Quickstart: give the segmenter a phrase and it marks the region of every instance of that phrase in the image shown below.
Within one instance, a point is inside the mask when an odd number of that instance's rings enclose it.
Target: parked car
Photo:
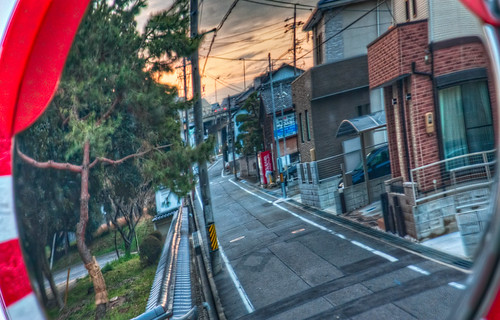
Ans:
[[[386,145],[373,150],[367,156],[367,160],[368,176],[370,180],[387,175],[391,173],[389,154],[387,145]],[[353,185],[364,182],[364,176],[363,163],[361,163],[351,172],[352,182]],[[341,181],[338,187],[343,188],[345,182]]]

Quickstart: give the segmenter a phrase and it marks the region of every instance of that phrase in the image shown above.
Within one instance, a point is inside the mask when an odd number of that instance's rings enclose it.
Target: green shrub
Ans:
[[[154,231],[152,232],[148,235],[153,236],[159,240],[161,241],[159,242],[163,242],[163,236],[160,231]]]
[[[142,242],[140,246],[141,250],[140,251],[140,259],[144,266],[148,266],[153,264],[157,262],[159,258],[162,248],[161,241],[156,238],[156,237],[152,235],[148,235]]]

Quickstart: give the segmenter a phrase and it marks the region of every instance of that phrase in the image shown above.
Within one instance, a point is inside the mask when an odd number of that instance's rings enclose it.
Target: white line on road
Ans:
[[[242,236],[238,237],[229,241],[231,243],[232,243],[236,242],[245,238],[245,236]]]
[[[427,276],[431,273],[423,269],[413,265],[410,265],[406,267],[414,271],[422,274]]]
[[[268,203],[272,203],[272,201],[266,199],[254,193],[247,189],[240,186],[235,182],[232,180],[228,180],[236,186],[243,190],[244,191],[252,195],[257,197],[262,200]]]
[[[372,248],[357,241],[352,240],[351,243],[355,245],[373,253],[381,257],[386,259],[391,262],[395,262],[399,260],[398,259],[390,255]]]
[[[226,255],[222,247],[219,244],[219,249],[223,260],[236,288],[237,289],[241,299],[243,302],[248,313],[251,313],[255,311],[255,309],[239,280]]]
[[[251,313],[255,311],[255,309],[252,304],[249,298],[240,282],[225,253],[222,247],[219,242],[219,249],[223,260],[225,264],[231,278],[234,284],[247,311],[247,312]],[[196,195],[200,205],[203,208],[202,202],[197,189],[195,189]]]
[[[390,255],[380,251],[372,248],[359,242],[354,240],[350,240],[343,235],[327,228],[319,224],[301,216],[282,206],[277,203],[282,202],[277,200],[275,202],[266,199],[247,189],[242,187],[238,184],[232,180],[228,180],[232,183],[244,191],[267,202],[267,203],[271,203],[278,208],[289,213],[295,217],[307,223],[342,239],[350,241],[351,243],[372,253],[388,260],[391,262],[395,262],[399,260],[398,259]],[[409,264],[408,268],[416,272],[420,273],[424,275],[430,275],[430,272],[418,267]],[[447,284],[457,289],[464,290],[466,286],[455,282],[451,282]],[[438,263],[443,264],[442,262],[430,258],[414,252],[413,251],[405,250],[406,251],[417,255]],[[447,266],[464,272],[464,270],[451,266],[447,265]],[[330,221],[313,213],[309,213],[320,218]]]
[[[327,228],[319,224],[301,216],[286,208],[278,204],[278,203],[282,201],[275,201],[273,202],[262,197],[247,189],[242,187],[232,180],[229,181],[244,191],[265,201],[268,203],[271,203],[276,207],[311,225],[316,227],[333,235],[335,235],[343,239],[348,240],[345,236]],[[355,241],[350,241],[354,244],[377,255],[382,257],[392,262],[398,261],[398,259],[390,255],[380,251],[374,249],[359,242]]]
[[[466,286],[462,284],[455,282],[451,282],[447,284],[457,289],[461,290],[465,290],[466,288]]]

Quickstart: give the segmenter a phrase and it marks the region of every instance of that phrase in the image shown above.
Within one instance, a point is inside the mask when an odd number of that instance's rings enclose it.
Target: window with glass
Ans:
[[[307,140],[310,141],[311,139],[310,128],[309,121],[309,117],[308,110],[305,110],[305,116],[306,128]]]
[[[494,148],[494,135],[490,102],[487,81],[473,81],[439,90],[439,101],[441,132],[441,136],[444,154],[444,158],[446,159],[470,153],[490,150]]]

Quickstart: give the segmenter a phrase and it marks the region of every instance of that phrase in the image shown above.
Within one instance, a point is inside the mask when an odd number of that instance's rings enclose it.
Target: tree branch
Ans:
[[[82,170],[82,166],[79,166],[68,163],[60,163],[50,160],[46,162],[39,162],[20,151],[20,150],[18,146],[16,146],[17,153],[20,157],[22,160],[31,165],[38,168],[52,168],[58,170],[65,170],[77,173],[80,173]]]
[[[121,101],[122,100],[122,96],[120,93],[115,99],[110,107],[97,122],[96,124],[98,127],[109,117],[116,107]]]
[[[97,157],[89,166],[89,168],[93,168],[94,166],[100,162],[106,163],[114,165],[117,165],[122,163],[129,159],[139,157],[144,155],[154,150],[158,150],[166,148],[172,146],[172,144],[168,144],[170,145],[165,145],[153,148],[150,149],[142,152],[138,152],[138,153],[128,155],[120,159],[116,160],[112,160],[107,158],[101,157]]]

